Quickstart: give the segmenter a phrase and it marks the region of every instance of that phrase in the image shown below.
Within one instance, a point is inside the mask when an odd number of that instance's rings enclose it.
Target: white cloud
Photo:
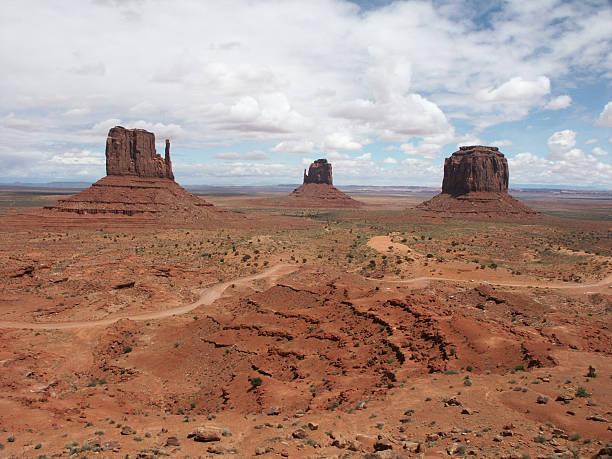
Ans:
[[[295,154],[309,154],[313,153],[315,149],[315,145],[313,141],[306,140],[296,141],[290,140],[280,142],[273,147],[270,151],[277,152]]]
[[[326,136],[323,143],[323,148],[327,149],[350,150],[362,150],[362,145],[357,141],[348,133],[335,132]]]
[[[595,138],[593,138],[586,140],[585,143],[586,144],[588,145],[595,144],[599,141]]]
[[[87,150],[83,150],[81,151],[70,151],[55,155],[51,157],[50,162],[65,165],[105,165],[105,157],[104,153],[98,152],[94,152]]]
[[[256,151],[252,151],[245,153],[244,158],[247,160],[257,160],[255,161],[263,160],[267,160],[271,158],[264,152],[260,150],[254,150]]]
[[[595,147],[592,149],[592,153],[597,156],[605,156],[609,153],[607,151],[599,147]]]
[[[556,132],[550,136],[547,142],[548,147],[550,151],[550,155],[551,159],[562,158],[575,146],[576,142],[576,132],[572,130],[567,129],[565,130]]]
[[[86,115],[91,112],[89,108],[74,108],[68,110],[63,113],[64,116],[71,117],[81,117]]]
[[[596,124],[600,126],[608,127],[612,127],[612,101],[606,104],[597,121]]]
[[[496,88],[490,88],[481,90],[476,93],[476,97],[481,100],[490,102],[503,101],[526,100],[546,95],[550,92],[550,81],[548,77],[544,76],[540,76],[533,80],[527,80],[519,76],[513,78]]]
[[[526,119],[533,109],[564,102],[550,95],[551,84],[558,95],[585,82],[605,83],[612,75],[609,29],[612,12],[594,2],[504,1],[493,12],[446,1],[397,1],[365,11],[347,0],[317,0],[309,2],[307,13],[298,1],[173,2],[169,0],[140,0],[125,2],[114,0],[47,2],[43,0],[24,0],[5,4],[0,19],[0,33],[11,46],[0,47],[2,107],[0,111],[0,133],[13,155],[30,150],[50,155],[103,147],[107,130],[117,124],[133,127],[132,121],[154,130],[157,138],[179,138],[182,157],[201,164],[212,156],[209,145],[223,145],[223,151],[245,151],[271,145],[274,152],[314,156],[333,133],[341,133],[362,146],[381,140],[407,146],[403,150],[438,158],[446,144],[464,141],[457,138],[463,133],[500,138],[511,135],[481,130],[502,123]],[[534,136],[529,136],[530,150],[540,151]],[[300,156],[284,160],[299,166]],[[609,126],[603,112],[599,124]],[[373,174],[361,169],[364,180]],[[589,112],[602,111],[587,105]]]
[[[121,124],[121,120],[117,118],[110,118],[112,119],[107,119],[94,124],[90,130],[91,134],[97,134],[106,136],[111,128],[117,126]]]
[[[567,95],[561,95],[554,98],[549,101],[544,107],[545,109],[552,110],[557,110],[564,109],[570,106],[572,102],[571,96]]]
[[[385,164],[393,164],[393,165],[398,163],[398,162],[395,158],[391,157],[386,157],[382,162]]]
[[[0,124],[4,127],[12,129],[26,132],[30,132],[38,130],[37,126],[30,120],[17,117],[14,113],[9,113],[9,114],[0,119]]]
[[[223,153],[219,153],[214,155],[214,158],[226,160],[239,160],[242,158],[240,154],[235,152],[225,152]]]
[[[510,140],[505,139],[503,140],[496,140],[492,142],[490,142],[490,146],[500,147],[509,146],[513,145],[513,142]]]
[[[246,153],[242,155],[236,152],[227,152],[215,154],[213,158],[229,161],[235,161],[244,160],[257,161],[270,159],[268,155],[264,152],[259,150],[255,150]]]

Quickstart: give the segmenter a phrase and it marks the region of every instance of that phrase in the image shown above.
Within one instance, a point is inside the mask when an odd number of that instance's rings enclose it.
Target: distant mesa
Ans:
[[[138,215],[153,217],[166,217],[175,220],[201,221],[226,217],[233,213],[218,210],[211,204],[189,193],[174,181],[170,152],[170,141],[166,140],[164,159],[156,153],[154,133],[139,129],[128,129],[118,126],[110,129],[106,144],[106,176],[78,194],[59,201],[53,205],[44,208],[55,213],[64,212],[83,215],[99,214]]]
[[[443,215],[447,214],[452,215],[510,216],[517,217],[537,215],[537,213],[508,194],[509,171],[507,160],[497,147],[481,146],[463,146],[445,160],[442,193],[427,201],[418,205],[417,208],[429,214]]]

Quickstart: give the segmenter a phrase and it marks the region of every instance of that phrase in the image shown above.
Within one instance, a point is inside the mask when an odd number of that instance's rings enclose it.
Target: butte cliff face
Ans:
[[[304,184],[312,183],[333,185],[332,170],[332,165],[328,163],[326,159],[316,159],[310,166],[308,170],[308,175],[304,169]]]
[[[442,193],[449,194],[454,196],[466,194],[472,192],[494,192],[507,193],[509,174],[507,161],[503,154],[499,152],[497,147],[477,146],[465,146],[445,160],[444,169],[444,177],[442,187]]]
[[[166,140],[165,159],[155,152],[155,134],[139,129],[126,129],[117,125],[109,131],[106,144],[106,176],[76,195],[61,200],[45,209],[56,214],[63,213],[70,213],[82,215],[99,215],[109,214],[133,216],[138,215],[175,222],[209,223],[222,219],[238,218],[236,214],[218,210],[211,204],[189,193],[174,181],[170,156],[170,141]]]
[[[174,179],[170,157],[170,141],[166,139],[165,159],[156,153],[155,144],[155,137],[153,133],[140,129],[126,129],[118,125],[110,130],[106,142],[106,175],[125,176],[136,176],[141,177]]]
[[[467,215],[490,217],[497,217],[510,216],[514,217],[531,216],[537,213],[508,194],[509,170],[507,160],[497,147],[479,146],[464,146],[445,160],[442,193],[416,207],[427,214],[440,216]]]

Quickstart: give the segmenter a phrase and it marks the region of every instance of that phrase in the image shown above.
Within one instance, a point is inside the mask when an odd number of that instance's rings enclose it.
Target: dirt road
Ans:
[[[51,323],[21,322],[15,321],[0,321],[0,328],[32,329],[37,330],[86,328],[109,325],[123,319],[142,321],[161,319],[187,313],[202,305],[209,305],[222,296],[225,291],[230,285],[243,286],[254,280],[263,279],[273,282],[282,276],[296,271],[299,267],[295,265],[285,264],[276,264],[260,273],[229,281],[209,287],[202,291],[199,299],[194,303],[162,311],[114,317],[100,320]],[[549,284],[541,282],[532,284],[516,283],[485,282],[491,285],[506,287],[533,287],[557,289],[592,289],[602,287],[606,287],[612,283],[612,275],[596,283],[574,285],[558,284]],[[401,280],[392,280],[370,279],[385,284],[411,284],[426,281],[437,281],[471,283],[483,283],[483,281],[474,281],[444,277],[428,276]]]

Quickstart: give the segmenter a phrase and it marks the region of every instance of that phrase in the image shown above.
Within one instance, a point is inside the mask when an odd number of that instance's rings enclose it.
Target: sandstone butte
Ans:
[[[132,129],[116,126],[109,131],[106,143],[106,176],[76,195],[61,200],[45,209],[52,213],[69,213],[82,215],[105,214],[180,219],[195,221],[235,217],[233,213],[219,210],[209,203],[189,193],[174,181],[170,152],[170,141],[166,139],[164,159],[156,152],[154,134],[145,130]]]
[[[512,218],[533,216],[537,213],[508,194],[509,170],[507,160],[497,147],[483,146],[462,146],[459,150],[445,159],[442,192],[433,198],[416,206],[426,215],[430,215],[502,217],[507,216]]]
[[[303,184],[292,192],[283,203],[292,207],[331,208],[360,208],[363,204],[337,189],[333,185],[332,165],[325,159],[318,159],[309,166],[308,173],[304,170]]]

